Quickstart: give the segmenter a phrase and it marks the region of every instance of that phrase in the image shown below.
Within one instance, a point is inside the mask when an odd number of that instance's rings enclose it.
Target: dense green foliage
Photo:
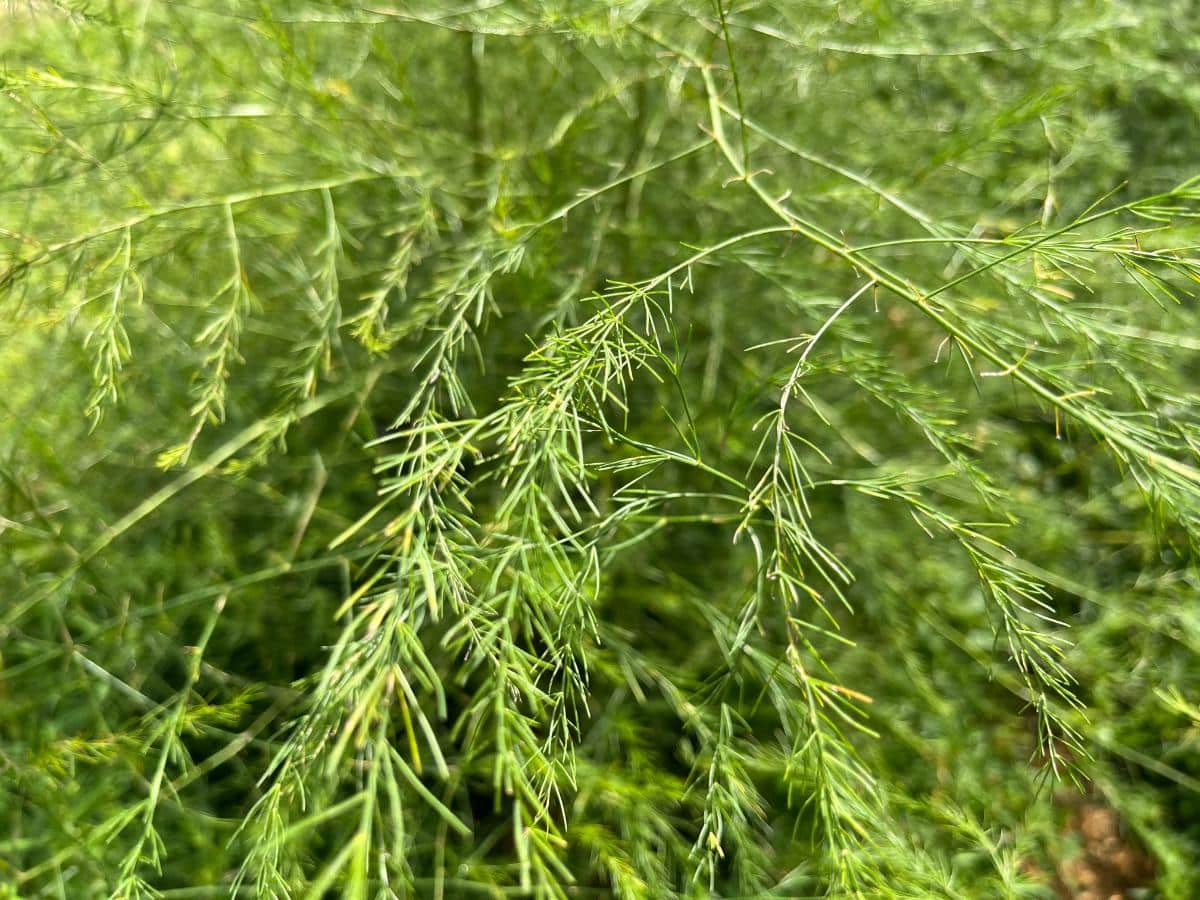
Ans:
[[[1193,0],[670,0],[363,3],[359,0],[16,0],[0,13],[0,895],[16,897],[881,897],[1054,897],[1109,878],[1108,892],[1190,899],[1200,893],[1200,409],[1196,288],[1200,280],[1200,85]],[[1099,809],[1122,824],[1100,859],[1078,822]]]

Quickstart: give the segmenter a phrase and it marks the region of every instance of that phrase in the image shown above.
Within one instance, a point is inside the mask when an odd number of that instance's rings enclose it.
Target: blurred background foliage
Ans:
[[[1195,897],[1200,889],[1200,631],[1195,546],[1200,527],[1197,276],[1200,12],[1193,0],[937,0],[365,2],[305,0],[8,0],[0,14],[0,883],[11,897],[317,897],[622,896]]]

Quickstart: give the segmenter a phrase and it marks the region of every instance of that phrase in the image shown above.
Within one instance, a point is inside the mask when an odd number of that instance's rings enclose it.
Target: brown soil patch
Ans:
[[[1130,890],[1151,884],[1156,874],[1153,861],[1123,824],[1115,810],[1093,800],[1078,803],[1068,822],[1068,829],[1080,838],[1083,845],[1079,856],[1059,868],[1058,895],[1065,900],[1127,900]]]

